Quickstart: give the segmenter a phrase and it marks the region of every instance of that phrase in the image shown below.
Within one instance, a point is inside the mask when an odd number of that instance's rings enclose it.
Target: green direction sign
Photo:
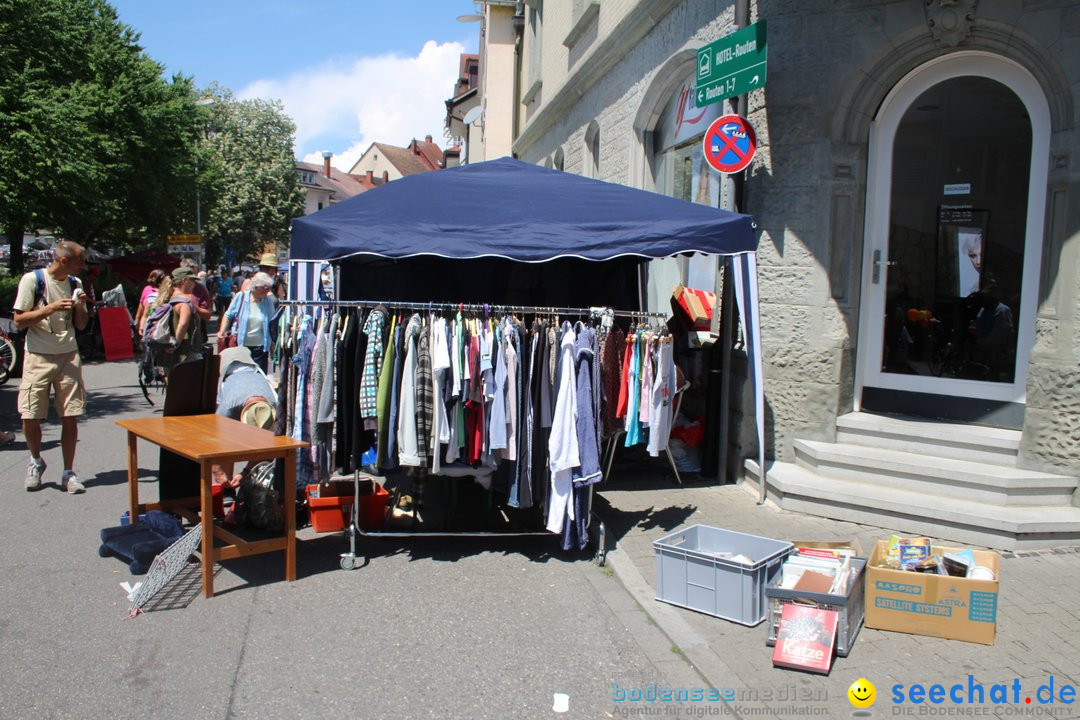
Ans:
[[[766,39],[766,21],[762,20],[700,48],[697,55],[696,94],[697,106],[701,107],[743,94],[751,90],[764,86],[766,79],[767,46]]]

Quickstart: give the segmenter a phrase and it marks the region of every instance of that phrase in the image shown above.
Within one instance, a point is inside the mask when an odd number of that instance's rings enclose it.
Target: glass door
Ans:
[[[870,132],[865,239],[856,374],[856,406],[888,411],[891,404],[894,411],[939,415],[941,407],[952,407],[947,398],[968,398],[955,407],[988,408],[987,401],[1023,406],[1026,395],[1027,364],[1033,344],[1043,229],[1050,122],[1045,95],[1030,73],[1011,61],[984,51],[962,51],[932,60],[903,78],[882,102]]]

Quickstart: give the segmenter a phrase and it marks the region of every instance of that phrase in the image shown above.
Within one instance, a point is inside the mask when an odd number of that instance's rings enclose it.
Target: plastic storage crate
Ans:
[[[852,557],[852,565],[855,574],[849,585],[850,591],[845,595],[834,595],[778,588],[778,584],[781,578],[778,574],[768,585],[765,592],[770,606],[766,642],[769,647],[775,645],[784,603],[800,602],[815,605],[820,608],[837,611],[838,615],[836,650],[839,657],[847,657],[863,624],[865,613],[865,579],[867,558]]]
[[[656,574],[657,600],[750,626],[756,625],[767,618],[765,587],[779,572],[783,560],[793,549],[792,543],[698,524],[690,526],[653,542],[657,564]],[[752,560],[752,564],[743,564],[729,559],[736,555],[744,555]]]

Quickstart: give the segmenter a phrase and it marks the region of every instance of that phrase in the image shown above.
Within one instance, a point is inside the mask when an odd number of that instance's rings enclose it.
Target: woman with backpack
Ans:
[[[189,360],[201,358],[202,340],[199,320],[200,316],[194,291],[197,280],[191,268],[181,266],[172,271],[171,276],[165,279],[159,288],[158,299],[147,323],[144,340],[156,343],[155,366],[169,368]],[[165,306],[172,308],[166,320],[165,312],[158,312]],[[169,324],[165,327],[157,327],[165,322]]]
[[[225,341],[231,327],[236,338],[236,345],[248,348],[254,361],[264,372],[268,372],[268,360],[271,337],[270,323],[275,311],[274,300],[269,296],[273,285],[273,279],[265,273],[259,271],[252,276],[248,289],[236,294],[222,318],[218,335],[219,341]]]

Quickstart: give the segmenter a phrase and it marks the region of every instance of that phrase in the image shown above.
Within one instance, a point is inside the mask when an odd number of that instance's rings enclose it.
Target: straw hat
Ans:
[[[272,267],[276,269],[278,266],[278,259],[276,253],[264,253],[260,256],[258,265],[261,267]]]
[[[240,421],[251,426],[267,430],[272,428],[274,421],[274,410],[266,400],[259,398],[252,398],[246,402],[240,414]]]

